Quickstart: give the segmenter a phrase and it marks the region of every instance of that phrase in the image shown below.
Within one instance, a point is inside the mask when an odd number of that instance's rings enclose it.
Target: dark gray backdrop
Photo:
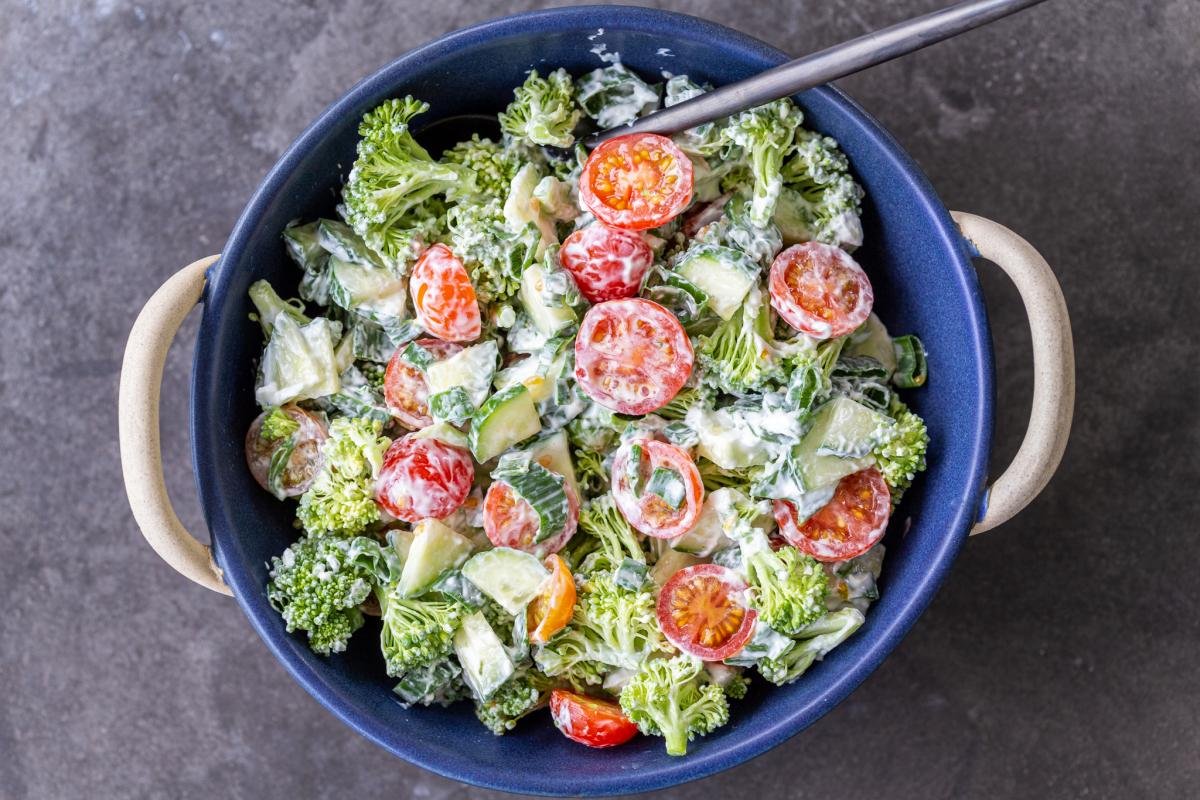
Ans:
[[[0,228],[0,538],[0,690],[0,795],[13,798],[123,797],[489,797],[404,764],[352,733],[291,682],[229,600],[191,585],[158,561],[133,528],[118,472],[115,395],[123,339],[140,304],[179,265],[219,250],[245,200],[281,151],[317,113],[359,78],[404,51],[453,28],[536,5],[522,2],[264,2],[260,0],[66,3],[0,0],[0,189],[8,202]],[[1198,444],[1196,348],[1200,191],[1200,0],[1054,0],[1032,12],[842,83],[923,164],[948,206],[991,216],[1028,237],[1055,266],[1072,312],[1080,373],[1075,435],[1057,480],[1031,508],[1004,528],[968,544],[938,598],[894,655],[852,697],[801,737],[739,769],[664,794],[671,797],[1182,797],[1200,794],[1200,626],[1196,596]],[[938,0],[694,0],[657,5],[715,18],[797,55],[939,5]],[[1023,430],[1030,394],[1029,336],[1016,293],[991,265],[980,265],[996,338],[999,405],[994,473],[1012,456]],[[162,398],[167,477],[186,525],[202,531],[187,455],[187,390],[193,317],[169,363]]]

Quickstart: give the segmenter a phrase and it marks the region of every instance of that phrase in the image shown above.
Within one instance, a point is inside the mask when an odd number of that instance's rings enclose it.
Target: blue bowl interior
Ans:
[[[810,126],[838,139],[867,193],[864,216],[866,244],[857,255],[876,287],[876,310],[894,332],[918,332],[928,349],[932,379],[907,399],[926,418],[932,438],[928,471],[906,498],[888,534],[881,600],[872,608],[864,628],[794,685],[779,690],[759,680],[747,699],[734,705],[731,724],[693,744],[687,758],[671,759],[657,738],[641,738],[612,751],[592,751],[566,741],[542,713],[503,738],[495,737],[477,723],[469,706],[404,710],[394,699],[378,653],[376,622],[355,635],[349,652],[328,659],[313,656],[302,637],[290,635],[265,600],[266,562],[294,539],[293,508],[260,491],[243,465],[242,438],[257,410],[253,399],[254,365],[263,344],[246,293],[253,280],[266,277],[287,296],[299,277],[281,245],[280,233],[289,220],[332,215],[344,175],[353,161],[358,117],[381,100],[410,93],[432,104],[423,122],[461,114],[498,112],[528,69],[564,67],[576,75],[600,65],[591,48],[601,41],[645,77],[667,70],[720,86],[783,61],[785,55],[734,31],[686,16],[635,8],[587,7],[530,13],[466,29],[411,53],[364,81],[325,113],[284,155],[245,210],[210,278],[195,358],[192,433],[196,473],[217,559],[243,608],[268,646],[304,686],[343,721],[398,755],[448,777],[509,791],[555,794],[611,794],[653,789],[704,776],[749,759],[805,728],[848,694],[883,659],[927,604],[966,535],[981,498],[990,439],[992,384],[989,336],[977,284],[963,242],[923,175],[892,139],[844,95],[825,87],[798,96]]]

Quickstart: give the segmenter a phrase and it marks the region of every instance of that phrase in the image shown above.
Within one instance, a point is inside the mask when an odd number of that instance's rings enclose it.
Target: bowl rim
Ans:
[[[558,777],[523,771],[498,774],[464,755],[452,764],[428,754],[415,742],[407,746],[393,740],[394,731],[372,717],[358,713],[353,698],[328,684],[316,670],[294,656],[265,604],[247,599],[263,594],[257,578],[241,562],[227,562],[221,543],[222,526],[213,524],[214,510],[225,505],[216,475],[222,468],[202,445],[201,421],[210,418],[210,397],[203,389],[214,381],[220,354],[212,351],[214,337],[204,333],[222,323],[213,309],[224,307],[231,277],[223,265],[238,263],[267,206],[297,165],[348,113],[366,99],[395,85],[410,67],[439,58],[455,50],[499,38],[541,32],[561,24],[585,28],[602,27],[668,36],[684,30],[744,59],[777,63],[790,59],[786,53],[740,31],[687,14],[634,6],[589,5],[535,10],[492,19],[448,33],[402,55],[362,79],[327,108],[288,147],[257,188],[233,228],[221,258],[210,268],[192,371],[190,434],[195,476],[216,559],[241,608],[264,643],[300,685],[346,725],[389,752],[441,776],[485,788],[536,795],[610,795],[655,790],[707,777],[757,757],[804,730],[845,698],[874,671],[910,629],[940,586],[979,512],[990,449],[994,400],[992,353],[986,314],[967,245],[924,173],[888,131],[851,98],[830,85],[808,90],[840,109],[877,152],[895,165],[921,199],[921,213],[934,222],[938,243],[955,258],[962,291],[972,301],[967,311],[975,323],[970,330],[982,400],[972,420],[962,420],[973,431],[975,444],[963,473],[965,500],[955,512],[953,529],[932,549],[923,579],[902,603],[889,627],[873,629],[870,644],[850,668],[835,676],[820,695],[787,716],[771,721],[733,741],[632,773],[615,771],[576,776],[568,787]]]

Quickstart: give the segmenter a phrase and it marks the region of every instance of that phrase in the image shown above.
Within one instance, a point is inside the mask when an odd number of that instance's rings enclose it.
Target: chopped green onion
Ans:
[[[922,386],[926,382],[927,376],[926,352],[919,338],[914,335],[906,335],[892,339],[897,361],[897,367],[892,380],[899,388],[913,388]]]

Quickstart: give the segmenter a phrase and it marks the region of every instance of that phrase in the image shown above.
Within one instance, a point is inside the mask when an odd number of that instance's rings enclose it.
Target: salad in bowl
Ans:
[[[651,83],[615,61],[585,75],[531,72],[498,119],[500,136],[471,138],[435,155],[418,143],[411,128],[429,106],[411,97],[389,100],[364,115],[337,219],[296,220],[281,235],[298,268],[295,287],[255,283],[250,292],[265,341],[255,393],[262,412],[245,435],[247,466],[263,489],[296,505],[296,540],[271,562],[265,593],[288,627],[324,656],[373,637],[398,701],[409,706],[473,702],[480,721],[498,735],[544,706],[564,736],[591,747],[615,747],[640,734],[664,737],[667,753],[683,756],[690,741],[724,724],[752,681],[789,684],[858,629],[876,596],[889,516],[924,465],[927,430],[898,394],[926,382],[925,352],[915,335],[893,337],[874,313],[872,281],[853,255],[863,236],[859,215],[863,195],[835,141],[805,128],[802,111],[790,100],[777,101],[669,138],[652,134],[616,135],[589,152],[576,139],[589,123],[605,130],[707,90],[680,74]]]

